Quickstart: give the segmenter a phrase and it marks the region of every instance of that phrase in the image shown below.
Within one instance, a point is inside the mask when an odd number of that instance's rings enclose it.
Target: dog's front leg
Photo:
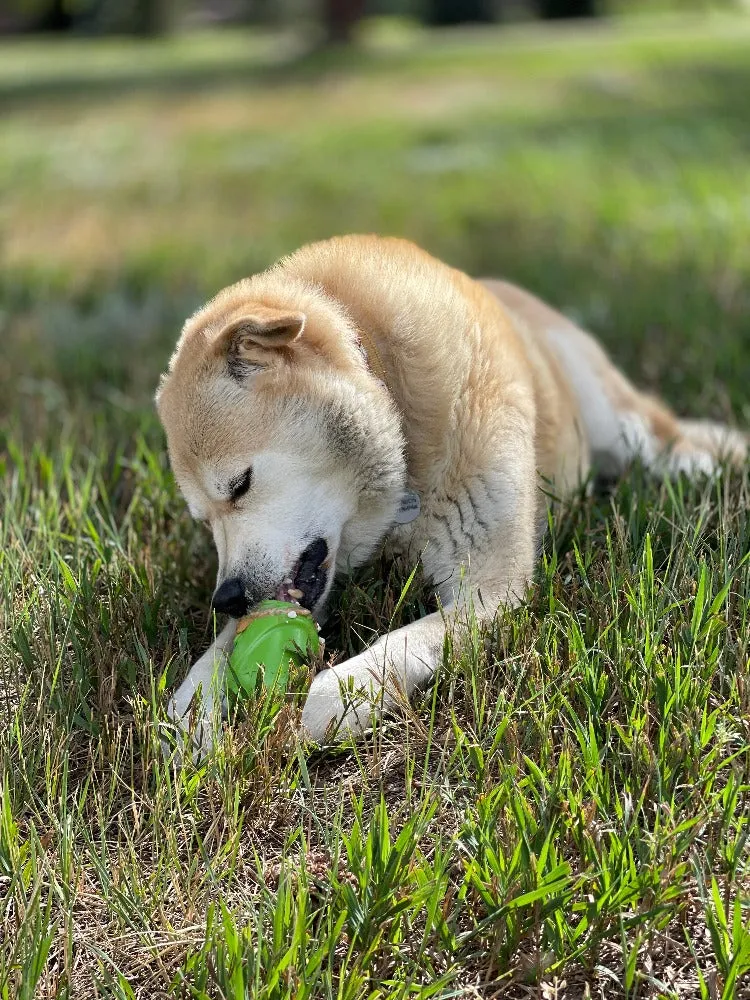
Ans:
[[[379,713],[396,703],[399,698],[410,697],[416,689],[428,684],[441,660],[446,628],[442,613],[433,613],[416,622],[380,637],[363,653],[321,672],[314,678],[303,709],[302,724],[306,736],[317,742],[323,741],[327,734],[339,739],[363,732],[369,725],[374,711]]]
[[[236,621],[231,620],[221,631],[211,646],[193,665],[183,682],[171,698],[167,710],[170,717],[182,730],[189,731],[198,756],[210,751],[215,739],[215,727],[218,721],[217,702],[221,697],[227,661],[236,633]]]

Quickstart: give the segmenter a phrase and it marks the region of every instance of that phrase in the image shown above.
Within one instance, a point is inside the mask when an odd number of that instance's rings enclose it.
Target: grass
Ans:
[[[3,271],[0,277],[0,471],[4,480],[0,552],[0,997],[228,998],[627,997],[750,997],[750,672],[750,478],[730,471],[714,484],[652,482],[636,469],[608,495],[576,500],[554,514],[529,600],[467,646],[451,648],[433,688],[355,747],[308,755],[293,736],[298,703],[265,702],[229,727],[223,745],[203,767],[165,765],[158,741],[166,692],[209,641],[208,603],[216,564],[204,529],[190,522],[170,476],[150,397],[184,318],[207,294],[311,238],[371,228],[411,236],[460,267],[520,280],[595,329],[630,375],[691,414],[750,423],[747,318],[750,303],[749,20],[717,16],[703,21],[618,23],[590,30],[513,29],[440,35],[377,29],[358,56],[295,58],[295,40],[209,34],[150,45],[6,45],[0,52],[0,168]],[[417,615],[428,597],[419,586],[397,606],[409,568],[380,562],[342,586],[327,646],[346,655],[393,621]]]

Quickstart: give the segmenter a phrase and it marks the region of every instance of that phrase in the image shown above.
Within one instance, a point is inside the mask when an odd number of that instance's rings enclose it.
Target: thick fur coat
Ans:
[[[392,550],[421,560],[443,609],[377,640],[365,652],[315,676],[301,721],[311,739],[361,731],[377,711],[429,681],[441,657],[445,632],[457,610],[469,599],[480,618],[521,599],[531,578],[550,495],[565,495],[587,480],[593,468],[608,476],[620,474],[636,456],[657,473],[712,473],[721,459],[743,462],[747,449],[744,435],[713,423],[679,420],[663,404],[633,387],[589,334],[527,292],[498,280],[475,281],[405,241],[368,236],[348,236],[306,246],[265,272],[225,289],[188,320],[156,397],[174,473],[193,515],[210,524],[220,560],[215,605],[231,619],[171,699],[171,713],[205,750],[212,743],[216,700],[236,618],[262,598],[296,592],[315,614],[321,614],[334,576],[368,560],[385,539]],[[418,517],[404,515],[418,495]]]

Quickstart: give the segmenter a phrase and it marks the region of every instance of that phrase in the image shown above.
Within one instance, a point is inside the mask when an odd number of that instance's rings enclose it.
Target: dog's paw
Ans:
[[[384,692],[382,674],[375,668],[372,657],[365,653],[318,673],[312,683],[303,709],[301,722],[304,736],[317,743],[339,741],[362,734],[371,724],[374,713],[379,714],[382,706]]]

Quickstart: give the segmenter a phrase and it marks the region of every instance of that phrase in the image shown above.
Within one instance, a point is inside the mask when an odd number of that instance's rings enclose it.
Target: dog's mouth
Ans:
[[[329,553],[328,545],[324,539],[318,538],[305,548],[298,560],[291,574],[283,581],[276,594],[277,599],[297,603],[311,611],[313,611],[325,591],[332,562]]]

